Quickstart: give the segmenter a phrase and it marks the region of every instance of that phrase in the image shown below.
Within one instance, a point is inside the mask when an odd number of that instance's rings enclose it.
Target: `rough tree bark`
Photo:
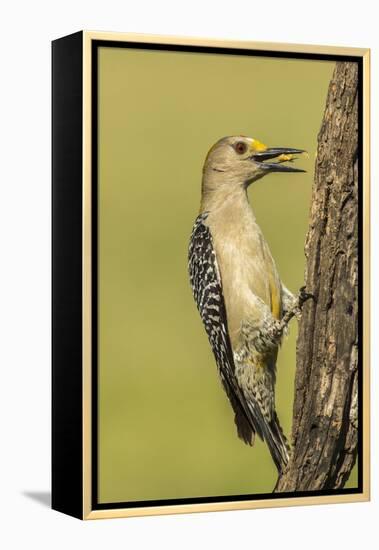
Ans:
[[[357,457],[358,320],[358,208],[358,67],[356,63],[337,62],[329,87],[325,111],[319,136],[309,229],[305,243],[306,265],[305,281],[307,290],[315,295],[316,301],[309,300],[305,303],[299,327],[292,434],[293,453],[287,469],[279,479],[275,490],[281,492],[343,488]]]

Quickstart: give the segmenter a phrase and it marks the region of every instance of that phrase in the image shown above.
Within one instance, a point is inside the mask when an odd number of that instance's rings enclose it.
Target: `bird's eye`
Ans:
[[[241,155],[245,153],[247,149],[247,146],[245,142],[239,141],[234,146],[236,152]]]

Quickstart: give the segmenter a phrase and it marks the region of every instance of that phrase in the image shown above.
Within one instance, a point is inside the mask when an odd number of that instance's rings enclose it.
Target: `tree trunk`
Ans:
[[[305,277],[307,291],[315,295],[315,300],[309,300],[304,304],[297,344],[297,362],[292,436],[293,454],[286,470],[279,479],[275,491],[283,492],[343,488],[357,457],[358,345],[358,106],[358,63],[337,62],[329,88],[325,111],[319,136],[309,229],[306,240],[305,253],[307,262]]]

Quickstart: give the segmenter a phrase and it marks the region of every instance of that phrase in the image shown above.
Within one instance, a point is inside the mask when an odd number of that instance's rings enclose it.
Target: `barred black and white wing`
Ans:
[[[194,225],[189,246],[188,268],[193,295],[215,357],[220,377],[235,414],[235,422],[239,436],[246,444],[253,445],[255,433],[262,439],[267,442],[271,455],[279,471],[283,470],[288,460],[287,442],[281,429],[274,409],[272,418],[267,418],[259,405],[259,401],[251,392],[247,400],[239,385],[235,373],[235,365],[232,347],[229,336],[226,310],[222,287],[222,281],[213,244],[212,236],[206,224],[207,212],[197,217]]]
[[[249,412],[242,393],[238,385],[234,374],[235,368],[232,349],[229,337],[225,304],[223,296],[221,279],[211,235],[209,229],[204,223],[207,217],[207,213],[198,216],[195,222],[190,240],[188,262],[189,274],[193,295],[207,334],[216,362],[221,380],[235,413],[235,420],[239,437],[252,446],[254,439],[254,430],[249,419]]]

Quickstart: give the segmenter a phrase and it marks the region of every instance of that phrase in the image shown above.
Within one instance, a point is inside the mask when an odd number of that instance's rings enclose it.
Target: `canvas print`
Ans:
[[[361,77],[359,60],[251,52],[153,48],[99,42],[95,53],[96,75],[94,90],[96,177],[93,189],[96,199],[96,322],[95,411],[94,418],[96,466],[94,470],[93,499],[99,507],[260,499],[303,494],[347,494],[362,491],[362,405],[361,210],[362,204]]]

